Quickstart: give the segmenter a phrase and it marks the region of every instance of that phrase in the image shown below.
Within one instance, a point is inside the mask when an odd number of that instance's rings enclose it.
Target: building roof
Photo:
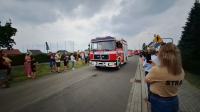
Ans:
[[[18,55],[22,53],[18,50],[20,49],[11,49],[9,50],[5,49],[4,48],[3,53],[6,53],[8,55]]]

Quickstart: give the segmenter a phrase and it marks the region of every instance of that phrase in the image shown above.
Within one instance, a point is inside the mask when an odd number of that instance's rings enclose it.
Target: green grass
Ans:
[[[192,74],[188,72],[186,72],[186,77],[185,75],[186,80],[194,86],[198,88],[199,90],[200,88],[200,75]]]
[[[15,66],[17,67],[13,67],[12,70],[11,74],[12,78],[12,79],[11,83],[15,83],[22,82],[27,80],[31,80],[27,78],[24,72],[24,66]],[[37,66],[36,79],[41,78],[39,77],[45,76],[53,73],[50,70],[49,64],[47,63],[41,63],[43,64],[38,64]],[[83,61],[77,61],[75,65],[76,70],[77,69],[86,65]],[[72,69],[72,65],[69,61],[68,70],[68,71]],[[61,65],[61,70],[63,73],[64,68],[63,63]]]

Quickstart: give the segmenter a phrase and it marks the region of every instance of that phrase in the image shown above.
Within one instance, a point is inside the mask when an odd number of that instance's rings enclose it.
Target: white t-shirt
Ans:
[[[59,54],[56,54],[55,56],[55,60],[56,62],[60,62],[60,58],[61,58]]]
[[[75,61],[75,58],[72,54],[70,57],[71,61]]]
[[[159,66],[160,64],[160,62],[157,56],[156,55],[152,55],[151,58],[152,62],[153,62],[157,65]]]

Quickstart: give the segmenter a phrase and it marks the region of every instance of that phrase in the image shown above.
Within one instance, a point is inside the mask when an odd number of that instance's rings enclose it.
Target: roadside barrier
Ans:
[[[131,82],[132,82],[132,87],[130,93],[127,107],[126,112],[150,112],[150,103],[147,101],[148,95],[147,85],[144,80],[145,78],[144,70],[142,65],[142,61],[140,57],[139,60],[135,75]]]

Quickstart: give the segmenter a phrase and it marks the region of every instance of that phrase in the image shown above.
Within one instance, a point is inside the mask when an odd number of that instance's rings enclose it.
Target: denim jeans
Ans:
[[[2,69],[4,70],[0,70],[0,80],[6,80],[7,78],[7,69]]]
[[[179,110],[179,105],[178,98],[177,96],[173,97],[169,97],[167,98],[161,97],[157,95],[155,95],[151,93],[150,94],[151,110],[151,112],[178,112]]]

